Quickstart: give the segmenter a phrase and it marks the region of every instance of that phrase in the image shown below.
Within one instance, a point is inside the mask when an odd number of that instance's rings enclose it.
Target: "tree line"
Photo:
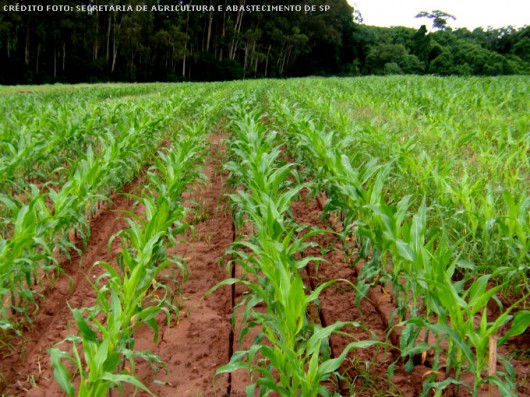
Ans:
[[[530,74],[530,26],[518,29],[511,27],[492,29],[477,28],[472,31],[462,28],[454,30],[447,26],[429,32],[424,24],[418,30],[404,27],[383,28],[371,26],[354,25],[355,58],[351,74],[428,74],[445,75],[491,75]]]
[[[186,4],[172,0],[33,0],[30,4],[53,5],[86,6],[83,12],[50,12],[44,7],[39,10],[12,13],[6,6],[24,3],[11,0],[3,0],[0,12],[0,84],[118,81],[205,81],[268,77],[289,77],[313,75],[345,75],[413,73],[458,74],[493,74],[530,73],[530,29],[469,30],[459,29],[454,31],[447,27],[430,32],[423,25],[419,30],[407,28],[381,28],[363,25],[361,14],[350,6],[346,0],[292,0],[288,4],[301,6],[303,11],[248,12],[246,6],[284,4],[278,0],[192,0],[200,11],[175,11],[173,6]],[[91,10],[90,5],[155,6],[160,12],[122,12],[119,7],[110,8],[100,7]],[[314,6],[312,12],[304,12],[307,5]]]
[[[237,11],[230,11],[230,5],[283,3],[279,1],[217,0],[192,1],[194,5],[221,5],[222,11],[193,12],[176,12],[172,11],[146,12],[101,11],[98,6],[94,12],[1,12],[0,20],[0,83],[38,83],[60,81],[74,82],[85,81],[151,81],[216,80],[246,78],[290,76],[296,74],[336,74],[353,61],[353,10],[346,0],[310,0],[315,5],[326,4],[330,6],[328,12],[245,12],[245,7],[237,7]],[[125,4],[169,7],[179,3],[174,0],[95,0],[93,4]],[[79,0],[53,0],[42,3],[80,5]],[[307,5],[307,1],[291,1],[290,4]]]

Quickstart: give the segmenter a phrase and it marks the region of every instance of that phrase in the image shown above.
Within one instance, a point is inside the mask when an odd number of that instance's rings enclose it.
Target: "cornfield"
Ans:
[[[0,88],[0,246],[1,348],[11,360],[2,367],[3,391],[8,394],[38,393],[53,376],[57,390],[68,396],[159,395],[338,396],[342,395],[501,396],[530,395],[528,328],[530,324],[530,81],[527,77],[456,78],[384,77],[246,81],[209,84],[151,84],[48,87]],[[209,379],[192,391],[178,388],[181,372],[165,350],[177,351],[191,343],[185,339],[166,341],[166,335],[193,324],[205,302],[225,302],[216,322],[227,329],[224,358],[209,368],[196,368],[188,376]],[[188,285],[202,256],[186,257],[185,253],[199,246],[206,252],[220,250],[214,261],[204,259],[212,275]],[[88,252],[99,240],[98,226],[109,213],[120,214],[93,262],[86,264]],[[51,298],[67,309],[67,314],[47,313]],[[338,295],[350,309],[340,313],[328,300]],[[77,296],[77,283],[87,283],[92,299]],[[374,311],[380,313],[383,326],[377,330],[369,323]],[[61,324],[61,337],[44,339],[46,331]],[[231,226],[210,230],[214,218]],[[226,236],[227,244],[215,246],[216,236]],[[68,285],[63,294],[52,293],[59,285]],[[409,373],[414,385],[402,386]],[[188,333],[199,340],[203,332]],[[217,193],[203,197],[208,188]]]

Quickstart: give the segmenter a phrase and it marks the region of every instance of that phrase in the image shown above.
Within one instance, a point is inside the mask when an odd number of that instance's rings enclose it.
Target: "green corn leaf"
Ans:
[[[401,257],[406,260],[410,262],[414,262],[416,259],[414,252],[409,245],[402,240],[397,240],[396,242],[396,246]]]
[[[530,325],[530,310],[521,310],[516,313],[513,318],[511,327],[508,331],[503,337],[499,339],[499,345],[503,344],[511,337],[519,335],[526,331],[526,330]]]
[[[83,340],[90,341],[94,341],[94,342],[98,340],[97,336],[94,331],[90,328],[82,314],[80,310],[78,309],[72,309],[72,313],[81,334],[83,338]]]
[[[250,369],[249,364],[244,361],[244,360],[248,353],[247,351],[235,351],[232,356],[229,363],[220,367],[216,371],[216,375],[226,373],[232,372],[241,369]]]
[[[110,340],[107,338],[98,346],[96,354],[94,358],[94,362],[95,368],[91,368],[90,379],[94,380],[98,378],[96,377],[106,369],[106,362],[109,356],[109,348]]]
[[[315,330],[310,338],[307,343],[306,348],[306,354],[308,355],[312,354],[317,350],[317,346],[320,346],[322,340],[327,339],[331,336],[330,335],[336,332],[342,328],[349,325],[358,326],[358,323],[342,322],[337,322],[324,328],[319,327],[315,327]]]
[[[18,210],[19,212],[19,207],[16,202],[7,196],[0,194],[0,202],[4,204],[6,208],[7,208],[12,212],[13,216],[17,216]]]
[[[465,383],[456,379],[452,378],[448,378],[443,381],[439,382],[434,382],[429,385],[432,387],[438,389],[444,390],[445,388],[451,384],[458,385],[465,385]]]
[[[99,379],[107,381],[114,385],[118,385],[122,383],[129,383],[140,389],[144,391],[150,395],[156,397],[156,395],[151,392],[146,386],[133,376],[125,374],[115,374],[107,372],[101,375]]]
[[[346,357],[350,350],[357,348],[368,348],[376,344],[381,343],[377,341],[368,340],[364,341],[353,342],[349,344],[345,348],[339,357],[335,358],[336,359],[331,359],[322,363],[319,368],[319,374],[322,378],[326,374],[334,373],[340,366]]]
[[[219,288],[226,285],[232,285],[237,283],[241,283],[245,285],[246,282],[236,278],[228,278],[215,285],[215,286],[209,289],[205,294],[205,296],[208,296],[209,295]]]
[[[316,352],[311,355],[311,358],[309,362],[307,374],[307,380],[312,386],[316,381],[316,384],[320,383],[318,377],[317,379],[318,373],[319,356],[318,352],[320,351],[320,344],[317,344],[316,348]]]
[[[339,280],[331,280],[319,285],[312,293],[305,298],[305,304],[307,305],[312,302],[316,300],[320,295],[322,291],[338,281]]]
[[[255,397],[256,395],[256,385],[254,382],[254,384],[247,385],[245,389],[247,397]]]
[[[220,367],[216,370],[216,375],[222,374],[225,373],[229,373],[242,369],[249,369],[249,365],[244,362],[231,362],[231,363],[224,365]]]
[[[65,358],[72,360],[69,354],[62,351],[57,348],[50,348],[49,352],[51,359],[52,366],[54,369],[54,376],[56,380],[60,387],[64,390],[68,397],[74,397],[75,393],[74,385],[72,384],[70,376],[66,368],[62,362],[62,359]]]
[[[488,382],[494,385],[498,388],[500,392],[502,397],[516,397],[519,395],[515,389],[515,385],[510,382],[503,381],[503,380],[497,377],[489,377],[487,378],[486,378]]]
[[[158,340],[159,335],[159,331],[158,324],[155,318],[149,318],[145,320],[144,319],[144,323],[148,325],[153,331],[154,332],[153,341],[154,342],[156,343]]]

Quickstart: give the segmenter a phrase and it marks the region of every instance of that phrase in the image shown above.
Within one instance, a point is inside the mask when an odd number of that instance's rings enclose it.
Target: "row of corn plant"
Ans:
[[[106,196],[98,192],[112,183],[110,178],[119,173],[120,168],[129,172],[126,166],[137,168],[133,163],[134,157],[133,153],[141,153],[138,145],[128,148],[134,150],[122,151],[119,145],[109,144],[102,137],[102,157],[96,158],[92,149],[88,150],[85,158],[81,159],[73,170],[68,180],[58,192],[51,189],[46,200],[42,191],[33,185],[29,203],[17,202],[8,197],[2,197],[3,201],[12,212],[14,223],[12,236],[8,239],[2,239],[2,270],[0,274],[2,282],[2,321],[8,321],[7,311],[26,311],[23,303],[29,299],[34,303],[33,288],[40,269],[54,268],[57,264],[57,256],[53,254],[56,248],[67,255],[70,249],[77,249],[70,239],[69,232],[73,227],[81,237],[85,246],[88,240],[90,231],[86,214],[87,206],[106,199]],[[6,301],[5,296],[11,296],[11,302]],[[17,301],[16,296],[24,299]]]
[[[298,254],[316,243],[307,242],[308,238],[322,231],[312,230],[302,235],[302,228],[295,223],[290,215],[290,205],[306,185],[297,183],[294,164],[282,164],[280,157],[281,149],[277,142],[277,132],[267,130],[259,120],[261,113],[253,105],[252,99],[239,99],[233,109],[232,135],[227,145],[231,158],[226,167],[238,192],[231,195],[234,221],[239,230],[244,221],[251,225],[254,232],[249,236],[240,236],[229,251],[234,263],[242,268],[244,276],[240,279],[230,278],[216,286],[239,283],[245,286],[249,293],[238,306],[243,306],[246,323],[240,335],[240,340],[247,334],[250,327],[259,326],[261,331],[248,349],[235,352],[228,364],[218,369],[217,373],[231,372],[242,369],[249,371],[253,383],[247,387],[247,395],[267,395],[272,392],[285,396],[303,396],[332,395],[323,384],[331,379],[351,349],[371,346],[375,341],[359,341],[350,343],[338,357],[330,356],[329,336],[346,326],[359,324],[340,322],[324,327],[311,321],[307,312],[311,305],[318,305],[318,298],[323,289],[336,281],[330,281],[309,292],[304,285],[300,272],[309,262],[319,263],[322,259],[318,257],[303,257]],[[254,309],[259,304],[265,304],[265,312]]]
[[[411,208],[418,209],[424,196],[429,204],[431,224],[445,231],[451,245],[457,247],[461,259],[471,262],[483,273],[496,273],[495,279],[510,280],[510,285],[519,294],[529,292],[528,273],[530,261],[529,175],[530,167],[528,152],[530,145],[527,92],[529,83],[527,77],[489,79],[393,77],[346,80],[332,79],[325,82],[303,80],[292,83],[304,87],[297,90],[286,88],[283,97],[287,103],[294,101],[311,115],[316,124],[325,123],[326,127],[351,140],[351,147],[345,149],[354,167],[375,159],[393,165],[389,181],[384,188],[384,194],[396,202],[405,196],[411,195]]]
[[[114,122],[109,116],[125,110],[115,106],[104,108],[99,105],[99,100],[84,95],[70,96],[44,95],[15,95],[3,98],[6,116],[1,126],[0,161],[0,169],[4,177],[1,183],[1,193],[22,195],[30,183],[38,184],[55,180],[59,183],[64,182],[64,178],[68,173],[69,163],[75,162],[79,155],[86,151],[87,147],[96,143],[98,135],[92,132],[96,130],[102,131]]]
[[[71,249],[79,250],[72,241],[71,231],[75,230],[82,240],[84,248],[88,241],[90,230],[88,221],[101,201],[106,201],[112,192],[132,179],[149,160],[163,138],[163,127],[167,125],[171,111],[177,111],[186,101],[181,98],[173,98],[151,115],[140,112],[136,106],[131,107],[119,118],[112,121],[112,130],[101,134],[94,143],[88,146],[83,155],[75,159],[64,184],[57,191],[52,187],[31,185],[26,192],[24,200],[18,200],[14,196],[0,195],[0,201],[8,213],[6,222],[10,231],[7,236],[0,237],[0,296],[2,303],[0,314],[0,325],[3,330],[17,330],[15,313],[23,313],[29,321],[31,308],[37,309],[35,296],[36,292],[35,285],[43,275],[52,274],[50,270],[57,269],[59,251],[68,257]],[[191,96],[190,102],[194,101],[195,96]]]
[[[176,106],[176,101],[163,101],[158,97],[141,97],[131,101],[118,98],[104,101],[97,96],[78,93],[74,95],[34,95],[27,97],[16,95],[4,98],[7,114],[0,127],[0,172],[4,177],[1,182],[0,193],[22,196],[31,183],[39,185],[45,183],[59,185],[66,182],[71,165],[91,147],[97,152],[99,135],[103,133],[117,135],[130,128],[146,130],[155,127],[157,123],[165,122],[181,103]]]
[[[356,249],[357,260],[366,259],[357,291],[362,292],[376,279],[380,282],[390,281],[399,319],[406,328],[401,335],[402,356],[408,357],[431,349],[429,333],[434,334],[436,339],[433,371],[425,383],[424,394],[434,387],[438,394],[450,384],[465,385],[460,378],[464,369],[474,374],[473,392],[476,396],[482,384],[488,382],[497,386],[504,395],[515,395],[514,373],[510,364],[501,358],[504,369],[490,368],[492,355],[497,355],[497,347],[506,341],[508,337],[524,332],[530,323],[529,311],[520,311],[513,314],[517,306],[524,298],[508,307],[495,319],[488,318],[488,303],[504,285],[488,288],[491,275],[478,276],[465,272],[471,264],[460,260],[458,252],[449,243],[444,229],[430,230],[427,215],[430,210],[424,199],[414,214],[410,208],[411,196],[405,196],[398,202],[389,201],[384,194],[383,188],[393,165],[381,163],[374,159],[356,167],[351,166],[354,160],[344,154],[351,141],[321,126],[316,127],[308,114],[299,114],[280,101],[273,116],[278,119],[283,117],[285,125],[289,128],[291,144],[300,161],[304,161],[318,181],[318,189],[326,190],[329,198],[325,210],[342,212],[344,222],[343,237],[347,250]],[[498,338],[499,330],[511,321],[511,328],[502,338]],[[453,276],[459,268],[464,278],[455,283]],[[413,362],[408,359],[407,368],[412,369]],[[491,340],[495,341],[495,348],[490,348]],[[422,330],[424,339],[418,339]],[[356,246],[351,246],[352,236]]]
[[[148,360],[154,365],[164,365],[157,356],[148,351],[134,351],[134,332],[140,325],[145,324],[153,329],[155,342],[158,337],[157,317],[163,313],[169,325],[171,313],[179,313],[171,290],[162,280],[162,271],[169,268],[175,278],[174,270],[179,270],[182,279],[186,278],[186,268],[181,258],[171,254],[169,250],[177,245],[176,237],[190,227],[185,221],[186,210],[181,201],[182,193],[202,175],[198,167],[205,153],[204,137],[199,131],[191,130],[187,135],[175,141],[170,149],[160,151],[148,174],[149,183],[140,196],[135,198],[136,205],[145,208],[141,215],[126,211],[128,227],[113,237],[109,243],[118,238],[122,246],[115,263],[97,262],[94,266],[102,266],[107,271],[93,284],[98,297],[95,306],[81,309],[71,308],[77,328],[77,334],[69,336],[63,342],[72,343],[72,353],[68,353],[56,347],[49,350],[56,380],[68,396],[105,396],[113,387],[122,390],[124,382],[152,394],[134,375],[136,359]],[[72,378],[64,360],[73,363],[77,380]]]

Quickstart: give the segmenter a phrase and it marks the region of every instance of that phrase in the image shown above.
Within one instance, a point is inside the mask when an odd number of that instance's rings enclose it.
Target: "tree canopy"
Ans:
[[[51,0],[36,2],[41,8],[23,12],[10,11],[9,7],[18,4],[15,0],[4,0],[0,13],[0,84],[118,81],[208,81],[247,78],[319,75],[346,75],[414,73],[479,75],[530,74],[530,27],[493,29],[451,29],[446,22],[452,16],[441,11],[423,12],[417,16],[432,19],[434,28],[430,33],[425,25],[418,29],[401,27],[385,28],[363,25],[361,11],[352,8],[346,0],[291,0],[286,11],[279,8],[280,2],[260,0],[194,0],[188,5],[170,0]],[[71,6],[68,12],[49,11],[47,6]],[[136,6],[146,6],[148,11],[136,11]],[[255,11],[256,7],[262,7],[269,11]]]
[[[419,13],[414,17],[419,18],[427,18],[432,19],[433,29],[443,30],[448,29],[448,19],[456,20],[456,18],[452,15],[439,10],[434,10],[430,12],[423,11]]]
[[[37,83],[61,81],[140,81],[215,80],[260,77],[291,76],[309,74],[335,74],[343,72],[344,65],[349,65],[353,62],[352,38],[354,9],[344,0],[296,0],[289,3],[290,10],[282,10],[255,12],[252,7],[261,6],[273,7],[278,2],[241,0],[195,0],[188,5],[170,0],[92,0],[51,0],[46,4],[69,5],[75,11],[67,12],[36,11],[24,12],[1,12],[0,20],[0,83]],[[128,6],[147,5],[149,12],[126,11],[117,7],[101,7],[110,4]],[[92,11],[88,8],[91,4],[99,6]],[[7,0],[7,5],[15,5],[15,1]]]
[[[403,27],[382,28],[373,26],[355,25],[354,32],[354,40],[356,47],[355,69],[357,74],[399,74],[404,73],[450,75],[487,75],[530,74],[530,27],[515,29],[511,27],[485,30],[481,28],[471,31],[464,28],[454,30],[445,29],[428,32],[425,24],[417,30]]]

